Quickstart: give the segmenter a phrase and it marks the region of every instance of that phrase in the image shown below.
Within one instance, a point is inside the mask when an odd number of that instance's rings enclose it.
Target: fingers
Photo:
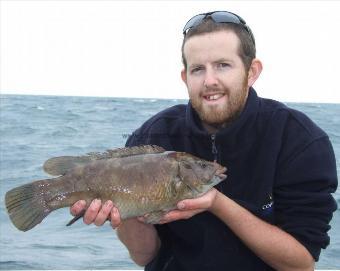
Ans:
[[[121,221],[118,209],[114,206],[112,201],[106,201],[102,206],[102,203],[100,199],[96,199],[94,200],[93,200],[88,208],[85,213],[83,219],[84,223],[88,225],[93,223],[97,226],[100,226],[104,224],[108,219],[111,220],[112,227],[114,228],[118,227],[121,222]]]
[[[121,221],[119,212],[117,208],[115,207],[113,207],[110,213],[111,223],[112,228],[115,229],[120,225]]]
[[[204,211],[206,211],[206,209],[197,209],[193,210],[189,210],[185,211],[179,210],[175,210],[171,211],[163,216],[159,223],[159,224],[163,224],[171,222],[178,220],[184,219],[188,219],[195,215]]]
[[[217,190],[213,188],[206,193],[199,197],[194,199],[189,199],[178,202],[177,206],[177,210],[175,210],[171,211],[164,215],[160,221],[160,224],[168,223],[174,221],[182,219],[188,219],[197,214],[205,211],[209,211],[214,203],[217,194]]]
[[[97,214],[95,218],[94,223],[96,226],[100,226],[104,224],[109,216],[110,216],[111,211],[113,207],[113,205],[112,201],[107,201],[102,205],[100,210]]]
[[[93,200],[88,208],[85,213],[83,219],[84,223],[88,225],[94,222],[98,214],[101,207],[101,201],[100,199],[97,199]]]
[[[193,199],[181,200],[183,201],[178,202],[177,207],[180,210],[189,210],[204,209],[208,210],[212,205],[214,201],[217,194],[217,190],[213,188],[201,196],[197,198]]]
[[[84,200],[81,200],[77,201],[72,207],[71,205],[70,212],[73,216],[75,216],[82,212],[86,207],[86,201]]]

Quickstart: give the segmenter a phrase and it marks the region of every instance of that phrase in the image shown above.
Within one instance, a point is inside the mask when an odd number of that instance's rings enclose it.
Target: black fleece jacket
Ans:
[[[330,228],[329,223],[337,206],[331,194],[337,189],[337,178],[335,158],[331,144],[326,133],[301,112],[291,109],[279,102],[258,97],[255,90],[251,88],[245,108],[237,120],[227,127],[210,136],[204,129],[197,114],[190,104],[173,106],[155,115],[134,132],[127,142],[127,146],[153,144],[161,146],[167,150],[184,151],[211,161],[215,159],[228,168],[226,180],[216,186],[216,188],[260,218],[283,229],[302,243],[317,261],[321,248],[325,248],[330,243],[327,232]],[[145,270],[177,270],[272,270],[267,265],[245,246],[237,236],[221,221],[209,212],[204,212],[189,219],[156,226],[162,243],[159,253],[151,263],[147,265]]]

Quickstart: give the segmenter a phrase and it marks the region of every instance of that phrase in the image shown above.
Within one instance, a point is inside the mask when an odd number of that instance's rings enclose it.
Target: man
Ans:
[[[199,198],[185,200],[178,203],[178,209],[165,214],[159,225],[143,224],[143,218],[120,221],[119,212],[110,201],[102,204],[96,199],[85,212],[84,223],[101,225],[109,218],[120,239],[126,246],[134,262],[151,270],[312,270],[321,250],[329,244],[328,230],[332,212],[336,210],[336,203],[330,194],[336,190],[337,180],[335,158],[328,136],[302,113],[291,109],[278,102],[258,97],[252,86],[261,73],[262,64],[255,56],[255,41],[251,31],[243,19],[233,13],[220,11],[195,16],[185,25],[182,52],[184,67],[181,76],[187,87],[190,99],[188,105],[178,105],[162,111],[144,123],[127,141],[127,146],[146,144],[157,144],[168,150],[185,151],[208,160],[216,160],[221,164],[228,167],[228,178]],[[81,200],[71,208],[72,215],[78,214],[86,205]]]

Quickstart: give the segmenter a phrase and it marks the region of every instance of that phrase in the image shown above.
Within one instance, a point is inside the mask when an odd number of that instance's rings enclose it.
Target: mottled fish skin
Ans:
[[[60,208],[72,206],[76,201],[83,199],[89,204],[94,199],[100,199],[104,202],[111,199],[119,210],[122,219],[150,214],[149,223],[157,223],[162,213],[176,208],[177,202],[183,199],[196,197],[204,193],[227,177],[223,174],[227,169],[214,162],[209,162],[185,153],[177,152],[168,152],[157,146],[144,146],[120,149],[123,154],[119,157],[119,151],[112,151],[113,155],[108,152],[104,155],[97,154],[87,161],[83,157],[67,158],[65,163],[63,158],[53,158],[47,161],[49,170],[54,173],[66,172],[58,178],[37,181],[12,189],[6,193],[5,201],[8,213],[13,223],[19,230],[26,231],[38,224],[52,211]]]

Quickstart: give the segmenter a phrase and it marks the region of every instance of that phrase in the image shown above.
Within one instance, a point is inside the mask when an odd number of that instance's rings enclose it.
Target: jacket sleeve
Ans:
[[[125,147],[131,147],[136,146],[139,144],[135,141],[137,141],[135,135],[133,134],[131,135],[130,135],[125,144]]]
[[[280,168],[277,174],[274,192],[275,216],[275,224],[293,236],[303,244],[309,251],[316,261],[319,259],[321,248],[326,248],[329,243],[330,239],[327,233],[330,228],[329,223],[337,206],[336,202],[330,193],[334,193],[337,187],[337,177],[335,157],[331,144],[328,137],[322,137],[308,144]]]
[[[139,135],[140,133],[141,128],[138,129],[131,134],[128,138],[125,144],[125,147],[132,147],[140,145],[144,145],[146,143],[144,142],[139,138],[141,137],[138,137],[138,133]]]

